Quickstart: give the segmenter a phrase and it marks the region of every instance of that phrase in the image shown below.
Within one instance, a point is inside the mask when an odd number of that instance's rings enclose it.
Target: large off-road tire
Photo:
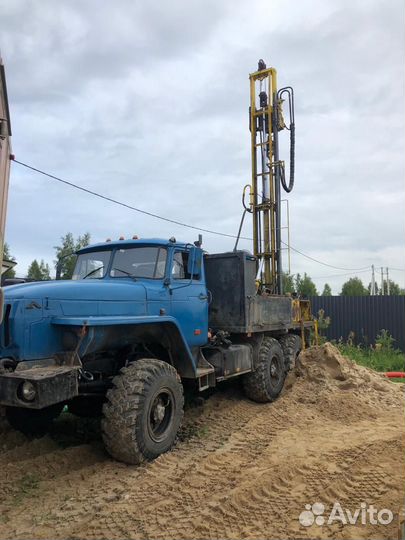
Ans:
[[[259,350],[259,356],[255,371],[248,374],[243,377],[243,384],[245,393],[247,397],[257,402],[270,402],[275,400],[279,395],[283,387],[285,378],[285,368],[282,348],[280,344],[276,339],[269,337],[264,337]]]
[[[11,427],[29,436],[40,437],[46,434],[49,430],[54,420],[59,416],[63,409],[65,403],[60,403],[40,409],[32,409],[20,407],[6,407],[6,417]]]
[[[285,367],[286,371],[288,371],[294,368],[296,360],[302,348],[301,338],[297,335],[293,334],[287,334],[279,339],[280,344],[282,348],[284,356]]]
[[[151,460],[170,449],[174,442],[183,417],[183,411],[184,401],[182,384],[175,368],[165,362],[154,359],[141,359],[126,367],[121,369],[120,374],[113,379],[113,387],[107,393],[107,400],[103,407],[102,432],[105,447],[112,457],[120,461],[131,464],[137,464],[146,460]]]

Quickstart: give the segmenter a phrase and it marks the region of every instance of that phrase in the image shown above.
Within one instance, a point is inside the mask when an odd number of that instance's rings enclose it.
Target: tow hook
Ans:
[[[79,373],[80,377],[81,377],[87,381],[93,381],[94,379],[94,377],[92,373],[88,371],[81,369],[79,369]]]

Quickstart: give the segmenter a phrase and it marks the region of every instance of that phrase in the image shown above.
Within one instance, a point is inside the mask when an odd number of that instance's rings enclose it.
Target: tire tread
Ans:
[[[248,398],[261,403],[274,401],[278,396],[273,395],[269,390],[267,382],[268,362],[270,351],[274,348],[279,348],[279,352],[283,358],[283,351],[278,341],[274,338],[265,336],[259,350],[259,359],[255,371],[244,376],[243,381],[244,391]]]
[[[284,356],[285,367],[286,371],[293,369],[295,365],[295,361],[297,354],[301,349],[302,346],[301,339],[298,335],[289,333],[279,339],[280,344],[283,350]]]
[[[122,368],[119,373],[112,381],[113,386],[107,393],[107,400],[103,407],[103,418],[101,423],[103,440],[108,453],[117,460],[132,464],[136,464],[158,457],[147,450],[143,440],[138,418],[142,415],[144,403],[151,386],[158,377],[167,377],[174,378],[180,390],[180,399],[176,409],[181,418],[176,421],[181,424],[184,403],[183,392],[180,378],[175,368],[166,362],[155,359],[140,359],[126,367]]]

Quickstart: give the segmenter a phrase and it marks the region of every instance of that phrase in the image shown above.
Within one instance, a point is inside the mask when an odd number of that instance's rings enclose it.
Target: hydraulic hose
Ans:
[[[291,192],[294,186],[295,170],[295,124],[290,124],[290,166],[289,183],[287,187],[285,176],[285,168],[281,166],[281,173],[280,177],[283,188],[287,193]]]
[[[283,94],[288,94],[288,99],[289,111],[290,125],[289,127],[285,126],[290,132],[290,160],[289,181],[287,186],[285,174],[285,169],[284,165],[280,164],[278,165],[280,173],[280,180],[283,188],[287,193],[291,192],[294,186],[295,172],[295,123],[294,100],[294,96],[292,87],[286,87],[279,90],[277,94],[277,100],[281,102]]]
[[[405,372],[386,372],[385,375],[386,377],[391,378],[405,378]]]

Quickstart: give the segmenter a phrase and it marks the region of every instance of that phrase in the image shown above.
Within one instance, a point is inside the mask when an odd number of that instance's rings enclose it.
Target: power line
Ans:
[[[21,165],[38,173],[53,179],[57,181],[97,197],[137,212],[168,222],[181,226],[212,234],[234,238],[236,238],[236,236],[199,227],[188,224],[175,220],[161,216],[145,210],[140,209],[107,196],[101,194],[68,181],[29,165],[15,159],[13,161]],[[252,240],[251,238],[243,237],[239,237],[246,240]]]
[[[195,226],[156,214],[133,206],[122,202],[71,182],[20,161],[13,158],[14,162],[26,168],[69,186],[89,194],[145,215],[184,227],[207,233],[230,238],[236,238],[238,236]],[[281,242],[293,251],[310,260],[324,266],[339,270],[360,271],[370,267],[354,268],[349,268],[339,267],[326,263],[308,255],[288,244],[284,242]],[[252,238],[240,236],[240,239],[252,241]]]
[[[317,263],[334,269],[341,270],[358,271],[362,271],[370,268],[369,266],[360,268],[349,268],[339,267],[325,263],[308,255],[307,255],[290,245],[291,246],[289,246],[292,251],[296,252],[305,257]],[[282,241],[284,245],[288,246],[289,245]]]
[[[312,279],[325,279],[335,277],[342,277],[350,275],[354,275],[353,271],[348,273],[345,273],[335,274],[320,276],[312,277]],[[354,273],[367,273],[371,271],[371,267],[366,268],[368,269],[358,271]]]

